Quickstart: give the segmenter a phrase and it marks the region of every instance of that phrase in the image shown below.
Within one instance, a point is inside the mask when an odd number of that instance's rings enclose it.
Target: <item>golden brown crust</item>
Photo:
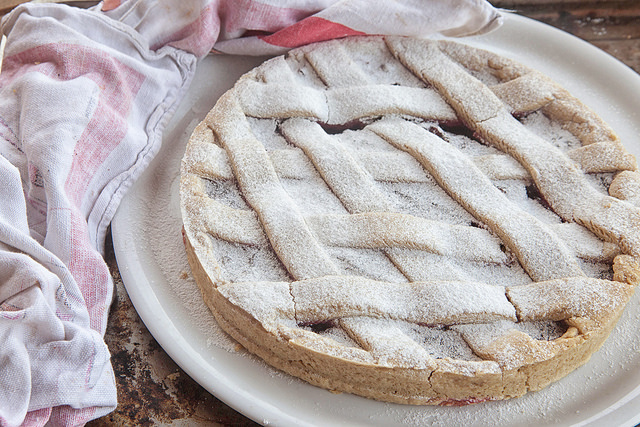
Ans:
[[[279,369],[320,387],[395,403],[456,405],[511,398],[544,388],[586,362],[610,334],[640,279],[640,216],[637,166],[611,129],[589,109],[547,77],[506,58],[457,43],[392,37],[361,37],[308,46],[269,61],[242,77],[220,100],[194,132],[182,163],[181,194],[187,257],[205,301],[221,326],[244,347]]]

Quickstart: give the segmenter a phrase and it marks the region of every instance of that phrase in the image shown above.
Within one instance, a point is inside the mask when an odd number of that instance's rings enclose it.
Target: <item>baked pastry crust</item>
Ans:
[[[424,40],[400,37],[356,37],[309,45],[268,61],[241,77],[194,130],[183,158],[180,187],[185,241],[189,262],[204,299],[222,328],[241,344],[273,366],[320,387],[396,403],[457,405],[510,398],[543,388],[585,363],[609,336],[639,280],[640,232],[640,178],[635,161],[608,125],[564,89],[543,74],[496,54],[448,40]]]

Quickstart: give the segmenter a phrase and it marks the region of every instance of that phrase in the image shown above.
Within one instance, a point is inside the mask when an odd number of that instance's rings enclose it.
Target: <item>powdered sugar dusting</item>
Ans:
[[[208,195],[238,209],[254,209],[272,246],[245,246],[240,242],[214,241],[210,246],[230,282],[255,283],[264,280],[290,280],[294,321],[323,337],[320,344],[307,344],[316,351],[326,348],[338,356],[340,345],[351,348],[345,355],[369,351],[383,366],[428,366],[432,359],[454,358],[471,361],[490,356],[505,368],[518,367],[521,355],[510,352],[519,341],[530,342],[540,360],[552,355],[545,343],[558,339],[566,330],[558,314],[544,312],[546,295],[572,293],[567,306],[556,304],[572,316],[602,316],[605,304],[591,290],[606,285],[601,281],[591,282],[586,294],[598,304],[594,312],[565,281],[558,280],[553,292],[532,291],[531,281],[549,281],[566,277],[612,278],[605,249],[597,238],[581,240],[579,245],[556,231],[569,217],[565,194],[555,198],[557,185],[544,181],[563,167],[577,177],[582,175],[572,159],[585,159],[577,133],[539,112],[517,111],[519,122],[505,112],[503,101],[484,86],[516,87],[527,89],[528,81],[505,86],[499,73],[466,64],[474,79],[447,72],[446,60],[423,73],[432,73],[437,84],[417,84],[405,75],[416,57],[403,58],[404,66],[387,55],[380,62],[355,59],[341,76],[336,67],[322,68],[322,56],[333,51],[289,55],[291,74],[282,79],[265,75],[253,82],[245,78],[238,87],[239,98],[225,107],[225,113],[256,116],[234,122],[235,128],[219,134],[221,146],[227,151],[235,178],[207,184]],[[321,238],[323,230],[313,229],[313,222],[325,215],[371,214],[382,212],[432,220],[443,224],[475,228],[501,243],[495,257],[473,255],[481,249],[462,242],[451,257],[396,232],[383,238],[386,221],[372,221],[370,237],[350,243],[349,233],[335,227],[332,238]],[[574,181],[606,196],[613,175],[606,168]],[[392,153],[411,154],[413,172],[395,175],[388,170]],[[442,84],[453,86],[454,97],[446,94],[454,109],[464,104],[464,120],[457,120],[434,89]],[[236,304],[260,310],[252,292],[231,294]],[[542,148],[542,155],[563,157],[551,166],[533,156],[527,137]],[[499,160],[506,146],[526,168]],[[409,106],[396,104],[407,92],[422,100]],[[604,214],[598,213],[597,225],[582,223],[603,235]],[[273,110],[254,91],[278,98]],[[386,345],[378,339],[390,330],[395,338]],[[483,124],[479,131],[461,126],[461,122]],[[359,327],[363,325],[384,325],[375,333]],[[491,168],[504,164],[509,173],[491,172]],[[563,210],[557,214],[550,208],[558,199]],[[520,322],[505,289],[515,298]],[[361,319],[344,325],[341,333],[339,319]],[[340,61],[344,53],[341,49],[328,61]],[[614,232],[625,235],[629,224],[625,223]],[[287,158],[302,168],[289,171]],[[524,307],[535,307],[529,321]],[[491,346],[508,342],[502,351]],[[377,51],[380,43],[363,49]],[[404,82],[411,90],[395,88]],[[402,75],[397,79],[388,77],[390,72]],[[550,102],[546,94],[539,102]],[[284,67],[282,60],[271,65]],[[525,139],[513,142],[514,135]],[[504,118],[509,132],[502,128]],[[303,153],[309,161],[299,160]]]
[[[274,170],[287,174],[278,181],[290,201],[294,201],[301,215],[343,213],[347,210],[389,209],[383,199],[388,198],[395,210],[412,215],[453,224],[468,225],[490,229],[448,194],[426,173],[426,181],[412,183],[375,181],[354,163],[363,158],[374,161],[375,157],[362,157],[363,152],[403,152],[375,132],[369,132],[366,124],[345,125],[344,129],[330,130],[337,135],[322,136],[336,153],[329,156],[320,153],[321,147],[311,140],[305,141],[303,136],[290,136],[288,131],[283,134],[282,129],[296,129],[280,118],[249,118],[247,122],[253,135],[258,136],[266,152],[278,152],[278,159],[286,161],[285,151],[299,145],[313,161],[319,173],[312,173],[305,164],[305,172],[291,174],[282,163]],[[424,265],[429,258],[409,250],[394,249],[386,251],[342,247],[324,248],[333,267],[344,274],[365,277],[394,283],[410,280],[426,280],[433,277],[428,270],[414,269],[414,265]],[[530,281],[510,254],[511,264],[494,264],[471,263],[458,260],[448,267],[433,271],[439,279],[477,280],[500,286],[516,286]],[[213,245],[220,254],[221,264],[233,281],[257,280],[261,277],[272,277],[271,269],[278,263],[258,261],[272,259],[263,249],[241,247],[223,242]],[[286,61],[293,73],[284,80],[276,78],[275,83],[286,84],[293,79],[316,90],[321,89],[316,73],[325,84],[340,86],[340,76],[329,68],[321,70],[321,58],[326,53],[312,51],[302,56],[291,55]],[[544,206],[544,201],[529,191],[531,185],[525,174],[525,179],[494,179],[494,185],[523,211],[546,222],[559,223],[560,219]],[[414,122],[443,139],[472,158],[501,155],[499,151],[468,134],[463,128],[413,118]],[[572,149],[579,143],[575,137],[537,111],[522,118],[523,124],[565,151]],[[354,67],[343,77],[366,84],[397,84],[388,80],[387,76],[407,71],[401,65],[391,72],[389,67],[357,59],[357,53],[353,64],[377,69],[362,74]],[[218,198],[232,207],[247,208],[236,185],[230,181],[217,184],[208,182],[209,196]],[[335,179],[346,179],[345,168],[350,168],[361,177],[355,194],[348,186],[340,189],[341,182]],[[486,84],[493,85],[499,83],[493,73],[482,74],[481,68],[471,68],[471,72]],[[381,49],[385,58],[380,64],[399,64],[389,59],[387,49]],[[363,51],[376,50],[382,45],[374,43]],[[272,68],[283,68],[286,63],[274,61]],[[588,269],[602,277],[601,267]],[[269,216],[269,224],[279,224],[280,220]],[[343,49],[333,53],[338,57],[344,54]],[[405,76],[400,79],[407,82],[412,79]],[[441,266],[447,266],[449,261],[443,260]],[[266,76],[265,81],[270,82],[273,78]],[[367,170],[377,169],[367,164]],[[275,277],[282,278],[284,274],[278,273]],[[341,160],[334,160],[337,153]],[[354,195],[361,197],[355,202]],[[423,277],[421,271],[427,272]]]
[[[158,159],[164,164],[158,168],[164,172],[153,179],[158,193],[151,193],[148,198],[144,200],[145,216],[144,229],[143,234],[148,238],[145,243],[156,258],[157,265],[176,297],[176,302],[189,312],[190,319],[195,329],[208,337],[205,345],[209,347],[213,346],[230,351],[237,351],[237,343],[228,336],[220,327],[203,301],[201,293],[191,274],[181,234],[182,226],[182,220],[179,204],[178,177],[177,162],[171,162],[172,156]]]
[[[582,146],[581,141],[568,131],[562,128],[560,124],[551,120],[541,112],[537,111],[522,118],[521,121],[526,127],[537,135],[541,137],[546,141],[561,149],[562,151],[566,151],[577,148]]]

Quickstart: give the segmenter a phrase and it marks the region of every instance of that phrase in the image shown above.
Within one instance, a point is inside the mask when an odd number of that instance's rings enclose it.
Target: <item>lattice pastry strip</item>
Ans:
[[[267,62],[241,78],[194,131],[183,161],[181,192],[187,254],[205,300],[223,328],[247,348],[275,366],[319,386],[399,403],[426,404],[468,403],[514,397],[543,387],[584,363],[609,334],[639,280],[640,222],[640,180],[634,160],[624,149],[614,132],[584,105],[542,74],[495,54],[448,41],[429,41],[406,38],[358,37],[307,46]],[[552,140],[532,127],[538,120],[555,133]]]
[[[359,345],[370,353],[378,365],[391,367],[398,366],[421,369],[436,369],[437,365],[432,355],[423,347],[410,338],[400,329],[386,320],[382,320],[371,317],[345,317],[340,319],[340,325],[343,329],[357,340]]]
[[[424,68],[424,60],[404,55],[405,50],[397,49],[397,53],[408,67],[419,71],[423,78],[441,89],[454,109],[456,109],[467,125],[482,136],[485,141],[514,156],[531,174],[539,190],[555,211],[567,221],[573,221],[583,224],[596,234],[607,237],[627,247],[634,255],[638,255],[638,243],[632,229],[636,227],[640,218],[638,210],[611,197],[602,196],[589,185],[581,171],[555,147],[532,133],[518,123],[504,107],[501,102],[489,89],[453,63],[437,46],[431,45],[424,49],[425,56],[433,66]],[[407,42],[402,39],[395,39],[389,46],[397,46]],[[469,90],[477,90],[474,96],[470,96]],[[571,104],[577,107],[577,101],[565,101]]]
[[[562,242],[540,221],[515,206],[469,161],[446,142],[419,126],[402,121],[390,121],[382,120],[372,125],[377,133],[399,148],[412,153],[435,178],[441,186],[469,211],[496,232],[516,255],[527,272],[533,279],[538,281],[558,277],[570,277],[583,275],[573,256]]]
[[[449,224],[404,214],[384,213],[375,212],[351,215],[333,215],[307,216],[305,220],[319,240],[326,245],[346,247],[356,247],[373,249],[394,248],[416,249],[457,258],[464,258],[482,262],[499,263],[506,261],[506,256],[500,247],[500,241],[485,230],[480,228]],[[458,246],[459,241],[465,241],[465,247]]]
[[[597,142],[619,141],[618,137],[608,124],[576,98],[563,88],[541,73],[488,51],[477,50],[472,56],[465,53],[465,49],[455,43],[445,42],[440,43],[441,50],[462,66],[477,70],[480,69],[487,70],[499,80],[499,85],[488,85],[506,104],[510,106],[515,116],[524,113],[540,108],[544,114],[557,119],[562,126],[577,136],[584,146]],[[531,102],[537,100],[531,107],[519,107]],[[621,152],[626,151],[620,146]],[[390,46],[395,42],[391,41]]]
[[[392,211],[393,207],[386,199],[386,195],[381,192],[375,184],[373,179],[342,146],[327,135],[318,124],[305,120],[287,120],[280,128],[287,140],[304,151],[328,185],[341,201],[350,213],[356,213],[378,211]]]

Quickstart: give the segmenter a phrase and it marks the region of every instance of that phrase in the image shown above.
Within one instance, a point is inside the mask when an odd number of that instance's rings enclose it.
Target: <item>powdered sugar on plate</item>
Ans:
[[[158,158],[157,173],[155,177],[154,188],[158,190],[150,193],[141,203],[144,213],[143,229],[140,233],[145,236],[144,244],[148,247],[159,269],[175,295],[175,303],[180,304],[189,311],[194,327],[207,336],[207,347],[214,346],[235,352],[238,348],[237,343],[228,336],[219,326],[204,303],[200,291],[192,277],[182,239],[182,219],[180,213],[178,191],[178,172],[179,162],[172,161],[171,156]]]
[[[264,369],[266,377],[272,380],[271,394],[284,398],[279,404],[284,408],[292,402],[309,415],[333,420],[365,414],[362,418],[368,424],[389,425],[393,423],[412,425],[426,424],[441,425],[482,425],[487,424],[496,425],[528,425],[532,423],[560,425],[567,424],[572,420],[585,420],[600,413],[627,393],[632,393],[628,399],[633,399],[633,389],[640,381],[637,367],[640,363],[637,328],[633,327],[638,321],[638,299],[636,295],[613,335],[607,342],[607,347],[593,357],[590,363],[572,374],[560,384],[552,385],[543,391],[509,402],[496,402],[464,408],[417,408],[371,402],[351,396],[329,396],[318,400],[315,391],[307,391],[307,387],[260,364],[260,369]],[[148,182],[132,192],[132,196],[140,200],[129,201],[129,207],[136,206],[133,211],[125,206],[123,211],[133,215],[127,221],[137,215],[148,217],[147,207],[159,208],[155,216],[160,217],[171,204],[164,198],[170,188]],[[161,260],[166,277],[180,277],[186,270],[186,260],[178,260],[182,253],[181,238],[178,245],[168,245],[169,233],[158,233],[154,240],[144,244],[146,250],[152,245],[158,245],[155,257]],[[170,301],[179,301],[191,311],[191,304],[200,300],[197,292],[186,292],[187,287],[184,279],[181,284],[173,285],[161,291],[157,282],[150,294],[166,291]],[[199,308],[196,313],[190,313],[186,319],[176,317],[175,321],[187,329],[201,320]],[[220,343],[214,332],[208,339],[213,353]],[[170,169],[153,169],[153,174],[160,175],[167,173]],[[257,376],[255,394],[260,394],[260,381]],[[236,370],[247,370],[240,365],[234,368],[233,376],[239,375]],[[136,232],[146,234],[150,228],[145,227]],[[162,162],[164,167],[172,163],[175,159]],[[201,332],[208,329],[205,324],[198,327]],[[173,220],[161,222],[168,226]],[[321,403],[304,404],[308,401]],[[124,229],[120,219],[120,230]]]

